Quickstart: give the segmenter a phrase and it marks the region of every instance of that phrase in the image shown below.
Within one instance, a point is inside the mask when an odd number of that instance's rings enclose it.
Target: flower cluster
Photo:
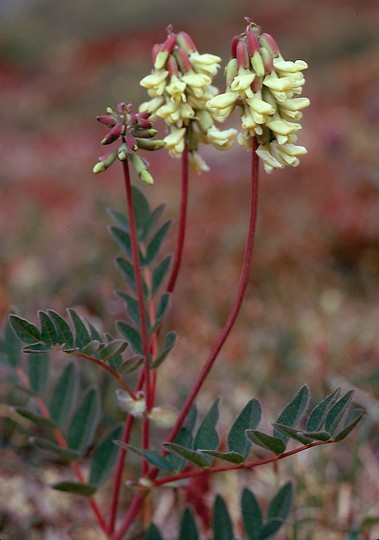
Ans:
[[[158,44],[153,47],[153,56],[154,68],[151,74],[143,78],[140,84],[147,89],[151,100],[142,104],[139,111],[151,113],[150,120],[160,118],[164,120],[169,128],[169,132],[164,140],[171,155],[177,157],[181,155],[187,142],[190,157],[190,161],[197,172],[209,169],[197,152],[199,142],[210,144],[221,150],[228,149],[235,139],[237,132],[233,128],[221,131],[214,125],[214,117],[212,112],[208,110],[206,103],[218,93],[217,88],[212,85],[212,80],[219,68],[220,57],[210,54],[200,54],[190,36],[184,32],[174,33],[171,26],[167,28],[168,36],[163,44]]]
[[[301,110],[309,106],[309,100],[301,95],[305,80],[302,71],[307,68],[307,63],[299,59],[294,62],[284,60],[274,39],[268,33],[262,33],[259,26],[247,19],[249,23],[244,33],[232,39],[232,54],[225,70],[227,88],[225,93],[217,95],[208,101],[207,105],[213,112],[213,116],[216,120],[223,121],[233,111],[236,106],[240,107],[243,132],[238,135],[238,143],[250,147],[255,136],[259,144],[257,153],[264,163],[265,170],[269,173],[274,169],[282,168],[286,165],[296,166],[300,163],[298,157],[306,153],[306,148],[295,144],[297,139],[296,132],[302,127],[298,121],[302,118]]]
[[[150,184],[153,184],[153,179],[148,169],[148,163],[135,153],[140,149],[151,151],[157,150],[165,146],[165,142],[161,140],[152,140],[157,132],[152,126],[149,112],[141,112],[133,113],[132,104],[118,103],[116,112],[108,107],[105,115],[98,116],[97,120],[101,123],[107,126],[110,130],[100,142],[104,145],[112,144],[117,141],[121,143],[115,150],[99,158],[98,162],[93,169],[93,173],[99,173],[110,167],[117,157],[120,161],[130,160],[140,179]]]

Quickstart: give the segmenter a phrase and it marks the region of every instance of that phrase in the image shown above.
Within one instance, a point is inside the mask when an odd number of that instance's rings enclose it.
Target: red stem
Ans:
[[[238,290],[228,318],[218,340],[214,346],[190,394],[181,411],[177,421],[169,437],[168,442],[172,442],[175,438],[186,417],[191,406],[214,363],[223,345],[227,338],[238,315],[247,286],[253,249],[256,224],[258,193],[259,159],[255,152],[257,147],[256,139],[253,139],[251,177],[250,210],[249,222],[243,262]],[[135,497],[127,513],[124,518],[119,530],[114,536],[112,540],[121,540],[123,536],[133,522],[141,508],[144,498],[147,493],[147,489],[146,492],[138,493]],[[147,477],[152,480],[158,475],[159,469],[153,468]],[[203,474],[204,470],[199,472]]]
[[[149,338],[147,328],[145,304],[143,291],[142,276],[139,255],[139,248],[137,238],[137,233],[134,212],[131,183],[129,171],[128,160],[123,161],[124,180],[127,202],[129,221],[131,248],[133,263],[135,280],[137,292],[137,298],[139,307],[140,325],[142,346],[144,358],[144,377],[146,408],[146,413],[149,412],[153,406],[153,398],[151,385],[150,366],[150,351]],[[142,448],[149,449],[149,419],[147,414],[144,415],[142,430]],[[144,475],[148,469],[148,463],[143,460],[142,469]]]
[[[173,442],[203,384],[207,377],[238,316],[247,287],[254,244],[254,240],[256,225],[258,195],[259,173],[259,159],[256,153],[257,142],[254,138],[252,152],[251,179],[250,206],[250,214],[243,262],[238,289],[235,299],[227,320],[221,333],[201,371],[180,413],[175,425],[168,438],[168,442]]]
[[[188,195],[188,150],[187,143],[182,154],[182,171],[181,194],[180,214],[178,231],[177,244],[173,267],[167,289],[168,292],[173,292],[179,272],[181,264],[183,251],[185,236],[187,211]]]

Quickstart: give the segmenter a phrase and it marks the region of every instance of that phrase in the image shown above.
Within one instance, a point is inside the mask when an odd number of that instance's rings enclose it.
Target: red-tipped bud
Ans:
[[[100,123],[104,124],[109,127],[111,127],[115,125],[116,123],[116,121],[114,117],[110,115],[101,115],[96,118]]]
[[[192,64],[188,55],[184,48],[180,47],[175,51],[174,55],[175,57],[181,72],[184,73],[188,72],[192,67]]]
[[[136,128],[138,129],[133,129],[131,130],[133,135],[136,137],[141,138],[149,138],[153,137],[157,134],[157,130],[153,128],[147,129],[140,129]]]
[[[138,123],[138,117],[136,113],[132,112],[131,114],[130,112],[130,118],[131,122],[136,123]]]
[[[147,111],[141,111],[137,113],[137,116],[139,120],[144,119],[149,119],[151,115],[151,113]]]
[[[143,138],[138,138],[137,136],[136,141],[137,144],[139,149],[151,151],[155,151],[160,149],[167,145],[166,144],[163,140],[154,140]]]
[[[257,35],[255,33],[249,26],[246,31],[246,37],[247,45],[249,56],[253,56],[254,54],[255,53],[260,51],[260,47]]]
[[[236,58],[236,51],[238,43],[239,43],[240,37],[239,35],[235,35],[232,39],[231,44],[231,54],[232,58]]]
[[[174,33],[170,33],[165,41],[162,46],[161,49],[162,52],[166,52],[171,53],[173,50],[175,46],[176,42],[176,36]]]
[[[242,40],[239,40],[236,50],[236,55],[238,66],[239,67],[244,68],[248,68],[249,66],[249,57],[246,42]]]
[[[265,70],[265,74],[270,74],[273,70],[274,68],[273,63],[273,59],[269,52],[266,48],[262,48],[261,47],[260,52],[263,62]]]
[[[178,44],[185,49],[187,53],[195,52],[197,50],[196,46],[193,41],[189,34],[183,31],[180,31],[177,37]]]
[[[161,44],[154,44],[152,48],[152,61],[154,65],[158,54],[161,49]]]
[[[130,148],[134,151],[135,151],[139,148],[138,147],[135,137],[129,132],[127,132],[126,136],[126,140],[129,147]]]
[[[270,34],[266,33],[262,33],[260,37],[259,36],[259,41],[261,45],[262,48],[266,48],[272,56],[273,57],[277,57],[280,53],[279,47],[274,39]]]
[[[171,78],[173,75],[177,75],[179,74],[179,70],[177,62],[174,56],[172,55],[170,55],[167,61],[167,69]]]
[[[110,133],[111,135],[114,139],[115,140],[122,134],[124,126],[121,124],[117,124],[111,129]]]
[[[117,109],[119,113],[126,112],[131,112],[132,110],[132,106],[133,105],[129,104],[128,105],[123,102],[119,102],[117,106]]]

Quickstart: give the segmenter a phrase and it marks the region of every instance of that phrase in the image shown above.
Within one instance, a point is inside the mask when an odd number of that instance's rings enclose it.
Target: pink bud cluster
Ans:
[[[97,119],[101,124],[105,125],[110,129],[102,139],[101,144],[108,145],[118,141],[120,142],[119,146],[113,151],[99,158],[99,162],[93,167],[93,172],[98,173],[103,171],[110,167],[117,158],[122,161],[129,159],[133,164],[135,169],[141,179],[148,183],[153,183],[153,179],[148,171],[148,167],[146,162],[135,153],[140,149],[151,151],[157,150],[165,146],[165,142],[161,140],[152,140],[158,131],[152,127],[149,112],[133,112],[133,108],[131,104],[119,103],[115,112],[111,108],[107,108],[106,114],[98,116]]]

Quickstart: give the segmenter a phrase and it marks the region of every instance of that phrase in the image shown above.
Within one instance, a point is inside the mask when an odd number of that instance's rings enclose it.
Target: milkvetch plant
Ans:
[[[122,169],[127,213],[112,210],[110,232],[122,254],[116,258],[116,265],[125,282],[125,290],[115,292],[125,307],[125,319],[115,321],[112,330],[95,323],[71,308],[64,315],[49,309],[38,312],[38,322],[30,322],[14,313],[10,315],[1,344],[1,356],[25,393],[25,401],[16,406],[17,413],[40,427],[38,434],[31,437],[31,444],[70,465],[72,477],[53,484],[54,489],[87,497],[99,530],[109,540],[128,538],[165,539],[165,531],[154,524],[154,503],[163,486],[185,491],[190,480],[228,471],[246,471],[282,460],[308,449],[342,441],[362,419],[363,411],[353,403],[353,391],[342,394],[338,388],[312,407],[309,388],[305,383],[278,415],[270,430],[260,428],[262,413],[261,403],[253,396],[233,421],[226,435],[219,432],[220,401],[216,400],[205,415],[198,418],[196,400],[238,316],[247,287],[251,267],[257,212],[259,164],[261,159],[267,172],[289,165],[297,166],[306,149],[296,144],[303,109],[309,105],[309,100],[301,96],[306,62],[284,60],[273,38],[248,18],[246,31],[232,39],[232,55],[226,66],[226,91],[220,94],[211,82],[222,60],[213,54],[201,54],[188,34],[168,27],[166,40],[153,48],[153,70],[140,82],[151,97],[138,110],[123,102],[97,118],[108,130],[101,143],[113,149],[98,160],[93,170],[99,174],[117,162]],[[226,321],[199,372],[189,374],[192,379],[186,399],[175,408],[157,401],[158,376],[177,341],[175,329],[166,330],[171,299],[181,267],[186,226],[189,169],[190,163],[197,172],[209,169],[198,152],[201,144],[212,144],[217,150],[228,150],[236,137],[239,143],[251,149],[250,188],[245,246],[239,283]],[[224,498],[217,494],[212,504],[212,524],[207,526],[190,506],[182,508],[177,521],[177,539],[205,538],[211,528],[215,539],[233,539],[237,528],[250,540],[273,538],[288,518],[293,501],[294,483],[286,480],[267,505],[246,486],[240,495],[241,523],[233,523]],[[152,209],[145,195],[130,179],[133,173],[142,181],[159,189],[159,185],[141,152],[162,150],[181,159],[181,201],[175,255],[165,254],[164,243],[172,222],[163,219],[164,205]],[[78,363],[91,364],[104,371],[114,384],[114,399],[124,419],[122,424],[102,412],[104,399],[100,384],[87,387]],[[236,109],[240,112],[241,133],[234,129],[221,130],[217,125]],[[58,353],[72,359],[63,363],[58,378],[49,375],[50,357]],[[98,503],[97,492],[107,479],[112,484],[109,504]],[[159,140],[154,123],[158,119],[164,120],[166,131]],[[99,438],[97,434],[99,425],[108,424],[108,431]]]

